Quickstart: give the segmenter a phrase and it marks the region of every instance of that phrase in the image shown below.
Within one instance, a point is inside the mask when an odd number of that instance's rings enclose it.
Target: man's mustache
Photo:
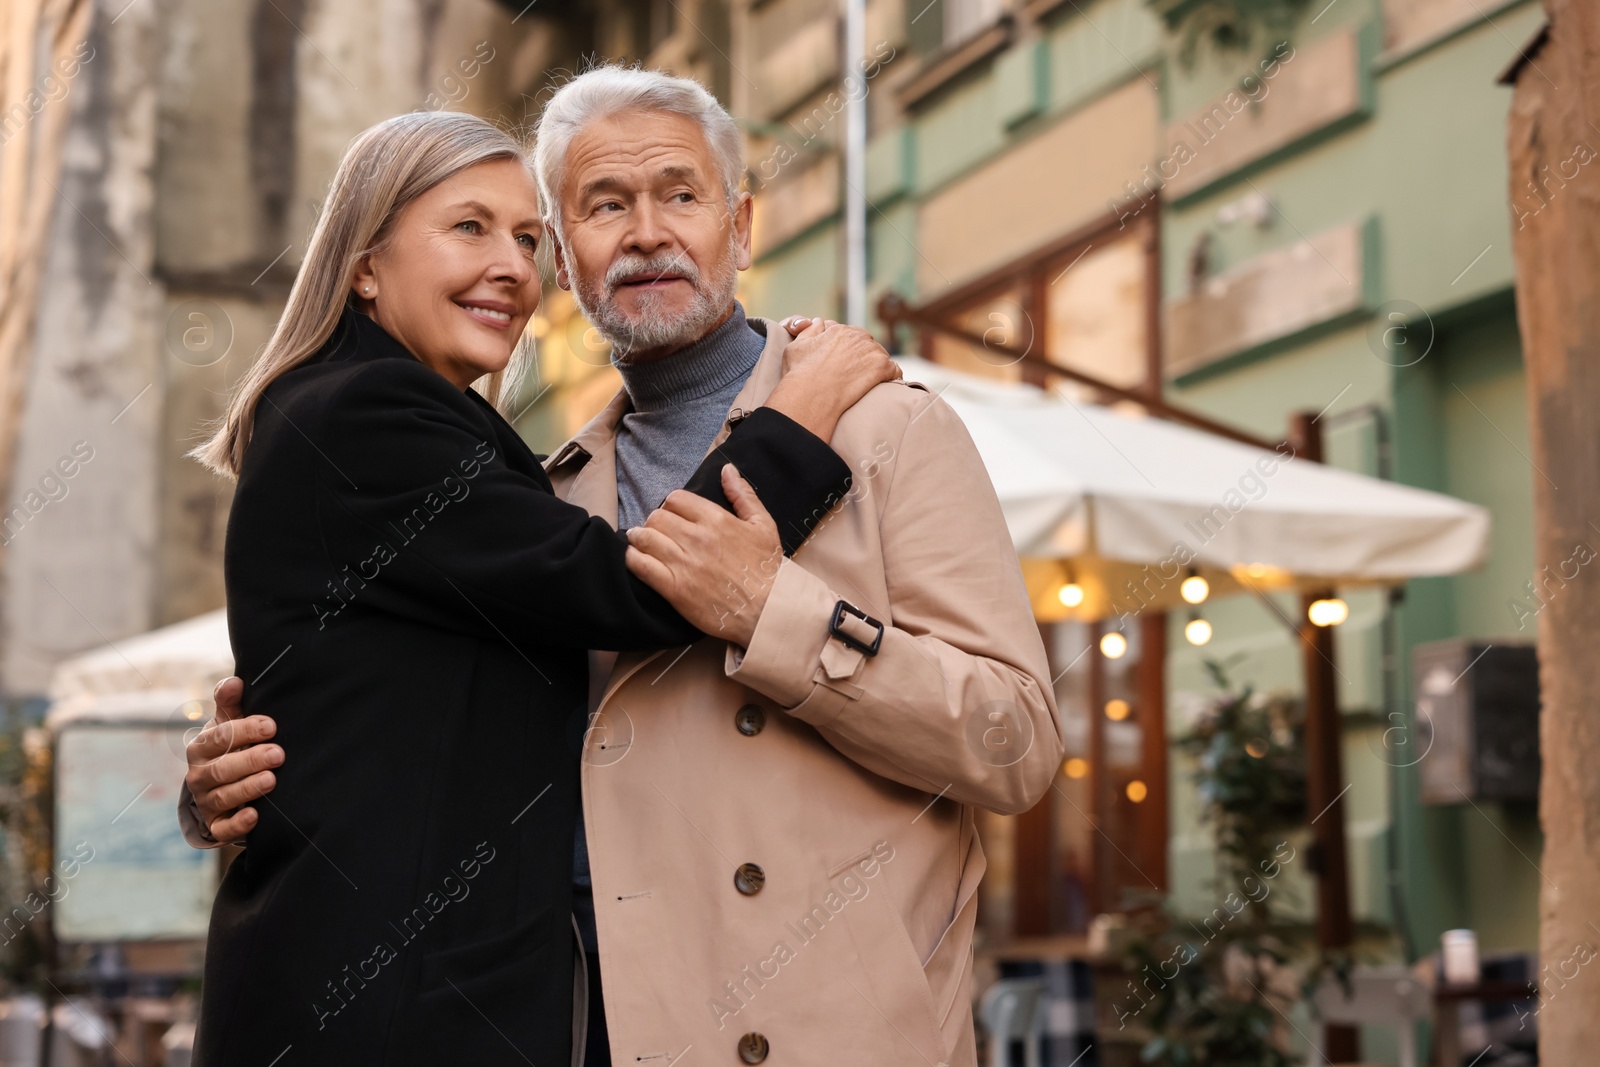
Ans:
[[[626,279],[642,275],[658,278],[665,276],[680,277],[698,291],[700,287],[700,272],[691,260],[682,253],[672,255],[627,255],[613,263],[608,270],[604,281],[608,297],[613,296]]]

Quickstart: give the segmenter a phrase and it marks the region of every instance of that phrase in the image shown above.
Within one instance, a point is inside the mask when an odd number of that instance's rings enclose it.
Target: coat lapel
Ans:
[[[557,496],[571,503],[581,506],[592,515],[603,518],[615,528],[617,521],[615,446],[616,432],[622,418],[630,409],[626,393],[620,390],[601,411],[543,463]]]
[[[619,390],[604,408],[543,463],[557,495],[616,526],[618,513],[615,446],[617,430],[623,416],[632,410],[625,390]],[[733,402],[707,453],[724,442],[735,422],[763,403],[782,377],[782,352],[790,337],[778,322],[760,318],[749,320],[763,325],[766,342],[758,362]],[[591,652],[591,712],[599,709],[624,682],[663,650],[625,653]],[[596,679],[607,678],[604,690],[597,693]]]
[[[734,422],[763,404],[781,379],[783,366],[782,353],[790,339],[788,333],[777,321],[761,318],[749,320],[763,325],[766,343],[754,369],[735,398],[727,416],[708,450],[721,444],[730,433]]]
[[[544,465],[558,496],[617,526],[615,440],[622,417],[631,410],[625,390],[619,390],[602,410],[545,461]],[[749,321],[763,325],[766,342],[758,362],[733,402],[720,428],[706,454],[726,440],[734,423],[764,402],[782,377],[782,352],[789,340],[788,332],[774,320],[758,318]]]

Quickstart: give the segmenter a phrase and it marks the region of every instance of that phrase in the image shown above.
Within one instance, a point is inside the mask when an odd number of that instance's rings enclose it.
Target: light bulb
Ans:
[[[1316,600],[1309,605],[1307,613],[1309,621],[1320,627],[1327,627],[1339,625],[1348,619],[1349,609],[1346,602],[1338,598]]]
[[[1207,620],[1197,617],[1187,623],[1184,631],[1186,639],[1193,645],[1204,645],[1210,641],[1213,635],[1213,628]]]
[[[1131,780],[1126,787],[1126,794],[1129,800],[1135,803],[1140,803],[1148,796],[1148,788],[1145,783],[1139,780]]]
[[[1180,594],[1186,602],[1197,605],[1205,601],[1209,594],[1209,584],[1206,579],[1197,575],[1191,575],[1183,581],[1180,587]]]
[[[1126,653],[1128,648],[1128,642],[1122,634],[1115,632],[1111,632],[1102,636],[1099,644],[1100,650],[1107,659],[1118,659]]]
[[[1107,702],[1105,709],[1106,716],[1113,721],[1123,721],[1130,715],[1131,707],[1126,700],[1114,699]]]
[[[1083,588],[1075,582],[1069,582],[1061,587],[1058,593],[1058,599],[1063,606],[1070,608],[1076,608],[1083,603],[1085,596]]]
[[[1077,757],[1072,757],[1065,762],[1064,769],[1067,776],[1073,779],[1080,779],[1085,777],[1089,770],[1089,765],[1087,760]]]

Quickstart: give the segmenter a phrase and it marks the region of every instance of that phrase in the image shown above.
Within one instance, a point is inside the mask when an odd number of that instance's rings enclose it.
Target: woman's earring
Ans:
[[[371,290],[371,286],[364,286],[362,290],[364,294],[370,294]]]

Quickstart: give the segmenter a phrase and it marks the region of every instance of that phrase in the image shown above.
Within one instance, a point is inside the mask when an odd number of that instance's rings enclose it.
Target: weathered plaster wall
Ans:
[[[21,504],[31,516],[10,538],[0,679],[11,693],[41,691],[58,657],[145,629],[153,617],[159,464],[155,440],[162,407],[156,328],[163,291],[155,278],[152,221],[158,89],[149,72],[159,67],[161,10],[157,4],[137,4],[114,23],[99,11],[89,37],[97,58],[83,67],[71,98],[72,116],[59,178],[38,317],[33,371],[27,393],[15,485],[8,509]]]

